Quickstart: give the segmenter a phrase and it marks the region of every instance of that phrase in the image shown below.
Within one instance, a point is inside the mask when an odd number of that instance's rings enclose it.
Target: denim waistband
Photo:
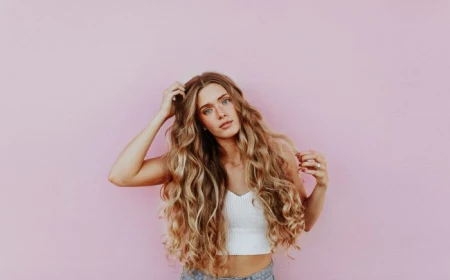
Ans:
[[[220,280],[263,280],[272,279],[271,276],[273,276],[273,259],[270,264],[265,268],[262,270],[250,275],[243,277],[223,277],[215,278],[215,279]],[[183,278],[181,279],[192,280],[204,280],[206,275],[201,271],[197,269],[194,269],[193,274],[194,278]],[[183,275],[189,277],[190,277],[187,272],[183,271]],[[208,278],[210,279],[214,279],[213,277]]]

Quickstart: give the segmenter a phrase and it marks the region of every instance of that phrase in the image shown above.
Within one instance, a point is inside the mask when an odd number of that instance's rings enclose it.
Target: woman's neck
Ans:
[[[220,144],[224,152],[224,153],[221,158],[222,163],[225,165],[230,165],[236,167],[242,164],[241,154],[238,147],[236,142],[235,139],[225,139],[227,140],[223,140],[218,144]]]

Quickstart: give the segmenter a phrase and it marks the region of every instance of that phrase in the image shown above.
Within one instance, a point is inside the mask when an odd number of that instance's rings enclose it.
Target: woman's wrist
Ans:
[[[154,117],[154,119],[163,123],[166,121],[167,121],[168,117],[168,116],[160,112],[158,112]]]

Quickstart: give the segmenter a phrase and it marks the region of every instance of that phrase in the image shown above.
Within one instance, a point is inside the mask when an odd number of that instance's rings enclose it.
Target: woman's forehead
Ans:
[[[220,85],[216,84],[210,84],[205,87],[198,93],[197,100],[197,107],[199,108],[206,104],[212,104],[225,94],[227,94],[227,92],[225,88]]]

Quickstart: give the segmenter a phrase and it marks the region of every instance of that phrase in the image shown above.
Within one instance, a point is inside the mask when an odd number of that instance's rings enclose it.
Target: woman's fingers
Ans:
[[[168,93],[170,93],[176,90],[182,90],[184,93],[185,89],[185,85],[179,82],[174,82],[167,90]]]
[[[317,167],[317,164],[318,162],[314,160],[306,160],[308,161],[301,162],[299,165],[299,166],[306,167]],[[320,164],[320,168],[326,168],[326,163],[323,163],[319,162]]]
[[[176,95],[181,95],[184,99],[185,97],[185,92],[183,90],[179,89],[176,90],[172,92],[171,91],[172,99],[173,100],[177,99],[176,98]]]
[[[326,161],[323,155],[314,151],[310,150],[309,151],[305,151],[297,153],[296,155],[300,163],[299,164],[300,169],[313,168],[317,169],[318,164],[320,164],[320,168],[318,169],[326,169]]]
[[[328,177],[326,160],[324,155],[320,153],[310,150],[308,151],[305,151],[297,153],[296,156],[300,162],[298,170],[300,170],[305,173],[309,174],[315,177],[318,186],[327,186],[329,181]]]
[[[303,162],[309,160],[314,160],[321,163],[321,164],[325,164],[326,162],[326,161],[325,157],[321,154],[311,150],[309,151],[305,151],[297,153],[296,156],[300,162]]]

